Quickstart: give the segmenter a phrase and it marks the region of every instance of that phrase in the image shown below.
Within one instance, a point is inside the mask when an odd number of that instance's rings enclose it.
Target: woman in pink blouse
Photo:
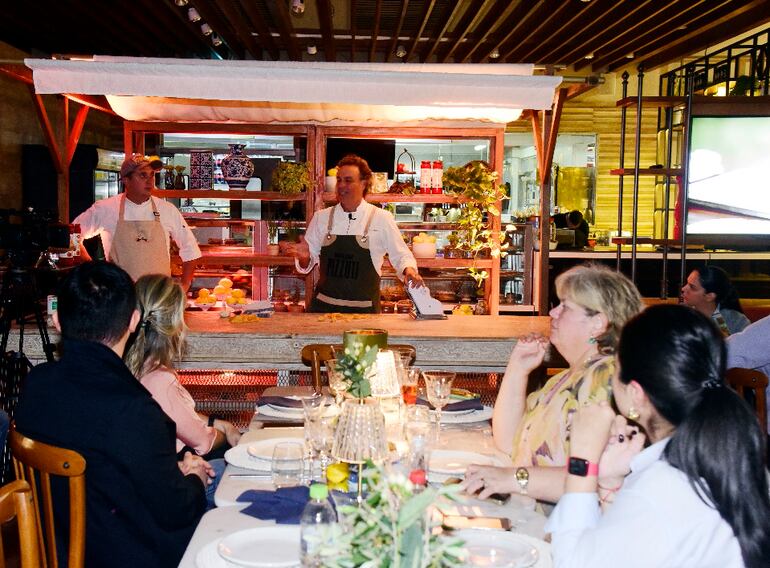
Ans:
[[[169,417],[177,424],[177,450],[181,452],[187,447],[205,458],[221,455],[222,450],[237,444],[241,435],[237,428],[230,422],[199,414],[195,410],[195,404],[189,393],[178,380],[174,367],[174,360],[180,359],[183,351],[186,328],[184,320],[185,297],[181,287],[165,275],[145,275],[136,282],[137,303],[142,315],[142,319],[133,342],[125,357],[128,367],[147,389]],[[209,460],[220,478],[224,468],[224,461],[220,459]],[[213,499],[213,488],[213,483],[209,488]]]

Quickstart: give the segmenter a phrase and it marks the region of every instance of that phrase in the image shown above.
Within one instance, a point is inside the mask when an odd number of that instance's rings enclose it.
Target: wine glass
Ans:
[[[456,372],[446,371],[424,371],[423,374],[425,381],[428,400],[436,410],[437,422],[439,431],[441,428],[441,417],[442,409],[449,401],[451,391],[452,383],[456,375]]]

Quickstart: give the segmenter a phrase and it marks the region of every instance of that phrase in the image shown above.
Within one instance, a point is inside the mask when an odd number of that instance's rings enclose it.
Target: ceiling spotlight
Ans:
[[[594,58],[594,53],[590,53],[585,56],[585,59],[590,60]]]
[[[203,23],[200,28],[203,35],[208,36],[212,34],[213,32],[212,28],[207,23]]]
[[[218,34],[212,32],[211,39],[212,44],[216,47],[221,46],[223,42],[221,38]]]
[[[494,48],[490,54],[489,53],[489,58],[492,59],[496,59],[500,57],[500,53],[498,49],[499,48]]]
[[[398,45],[396,52],[396,56],[399,58],[404,58],[407,54],[405,47],[402,45]]]
[[[688,26],[685,24],[680,26],[677,29],[682,31],[688,29]]]
[[[310,55],[315,55],[317,52],[317,46],[312,44],[307,46],[307,53]]]
[[[629,53],[625,55],[627,56],[624,56],[628,59],[634,59],[635,55],[634,51]]]
[[[197,11],[194,7],[190,7],[188,10],[188,18],[190,22],[197,22],[201,20],[201,17]]]
[[[305,4],[304,0],[291,0],[291,12],[296,16],[301,16],[305,11]]]
[[[182,7],[187,5],[188,4],[188,0],[175,0],[176,7],[177,6]]]

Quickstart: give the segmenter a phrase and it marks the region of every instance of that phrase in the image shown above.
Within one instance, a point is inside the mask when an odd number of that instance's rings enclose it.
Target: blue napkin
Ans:
[[[305,486],[280,488],[274,491],[270,490],[247,490],[237,498],[238,502],[252,503],[240,512],[262,520],[275,520],[277,524],[299,524],[301,516],[305,506],[309,499],[309,488]]]
[[[292,408],[301,409],[303,406],[302,400],[298,399],[281,396],[264,396],[257,400],[257,406],[269,405],[286,408]]]
[[[466,410],[483,410],[484,406],[481,402],[480,398],[474,398],[472,399],[468,399],[447,404],[442,410],[446,412],[456,412]],[[418,397],[417,404],[428,406],[433,410],[433,406],[428,401]]]

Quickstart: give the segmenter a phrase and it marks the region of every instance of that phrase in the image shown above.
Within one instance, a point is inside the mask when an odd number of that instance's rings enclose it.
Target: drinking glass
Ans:
[[[415,367],[409,367],[404,369],[400,377],[401,381],[401,393],[404,404],[409,405],[416,404],[419,378],[421,372],[419,368]]]
[[[276,444],[272,457],[271,466],[272,482],[276,488],[295,486],[301,484],[303,465],[303,445],[296,442],[284,442]]]
[[[409,447],[407,459],[409,471],[416,469],[426,469],[425,455],[428,444],[432,441],[432,425],[430,411],[427,406],[419,405],[406,406],[404,433]]]
[[[325,362],[325,367],[326,365],[330,393],[335,397],[335,401],[338,407],[341,403],[348,386],[342,373],[336,370],[337,363],[337,359],[330,359]]]
[[[442,409],[449,401],[451,391],[452,383],[456,375],[456,372],[444,371],[424,371],[423,374],[425,381],[428,400],[436,410],[437,422],[437,429],[441,430],[441,419]]]
[[[317,457],[320,468],[320,482],[326,483],[326,469],[332,461],[331,454],[334,438],[336,420],[336,416],[320,416],[314,420],[305,423],[305,428],[314,457]],[[314,468],[310,471],[310,476],[313,481],[317,481]]]

